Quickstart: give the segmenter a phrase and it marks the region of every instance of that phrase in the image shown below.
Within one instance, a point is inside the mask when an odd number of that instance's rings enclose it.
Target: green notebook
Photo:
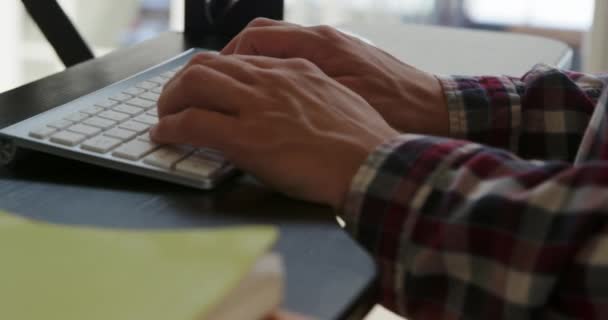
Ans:
[[[46,224],[0,213],[0,319],[23,320],[45,319],[52,320],[128,320],[259,319],[280,303],[282,292],[282,271],[278,257],[267,254],[277,237],[277,231],[270,227],[249,227],[205,230],[191,229],[184,231],[145,231],[98,229]]]

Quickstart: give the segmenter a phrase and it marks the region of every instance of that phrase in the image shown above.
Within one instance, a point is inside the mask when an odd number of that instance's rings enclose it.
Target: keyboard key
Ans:
[[[105,108],[110,108],[118,104],[119,102],[112,100],[106,99],[102,101],[96,103],[96,105]]]
[[[120,112],[131,115],[132,116],[142,113],[144,110],[144,109],[138,107],[122,104],[120,104],[112,109],[112,110]]]
[[[198,178],[209,178],[216,172],[224,166],[223,162],[212,161],[197,152],[190,156],[179,162],[175,165],[175,169],[177,172]]]
[[[67,146],[74,146],[78,144],[86,138],[86,136],[82,134],[72,132],[68,131],[62,131],[53,135],[50,140],[52,142]]]
[[[99,117],[111,120],[118,122],[121,122],[126,120],[131,117],[128,114],[111,110],[108,110],[98,114],[98,118]]]
[[[156,103],[152,101],[146,100],[139,98],[134,98],[125,102],[126,104],[147,109],[151,107],[155,106]]]
[[[146,112],[146,114],[156,117],[158,117],[158,109],[154,108],[151,109]]]
[[[185,157],[193,151],[189,148],[170,146],[172,147],[164,147],[150,154],[143,159],[144,163],[154,166],[166,169],[172,169],[177,162]]]
[[[148,142],[152,142],[152,141],[150,137],[149,133],[146,133],[142,135],[137,137],[137,139],[143,141]]]
[[[157,102],[160,96],[161,95],[151,92],[147,92],[138,96],[141,98],[147,100]]]
[[[97,117],[93,117],[88,119],[87,119],[82,123],[84,124],[95,127],[100,128],[105,130],[110,128],[114,126],[118,122],[111,120],[105,119]]]
[[[118,94],[109,98],[112,100],[119,101],[119,102],[123,102],[132,98],[134,97],[128,94],[120,93]]]
[[[119,139],[122,141],[132,140],[130,139],[134,138],[137,134],[137,132],[132,131],[119,128],[113,128],[103,133],[105,134],[103,135],[114,138]]]
[[[217,162],[224,162],[226,161],[224,155],[220,152],[216,150],[212,149],[202,148],[198,150],[198,156],[202,157],[209,160]]]
[[[57,129],[64,129],[72,125],[74,122],[66,120],[57,120],[59,121],[55,121],[47,125],[50,127]]]
[[[81,145],[82,149],[98,153],[106,153],[113,149],[123,142],[120,140],[105,136],[101,136],[97,136],[91,139],[86,141]]]
[[[119,125],[119,128],[128,130],[133,131],[139,134],[146,132],[150,127],[150,125],[144,123],[133,121],[130,120]]]
[[[159,86],[159,84],[157,83],[152,82],[148,81],[144,81],[136,85],[136,87],[147,90],[150,90],[154,88]]]
[[[159,145],[138,140],[134,140],[122,145],[114,151],[112,155],[119,158],[136,161],[142,158],[159,147]]]
[[[96,114],[101,112],[105,110],[104,108],[97,106],[91,106],[93,107],[89,107],[82,110],[79,112],[85,113],[92,116],[92,115],[96,115]]]
[[[165,78],[170,79],[174,77],[177,72],[178,71],[168,71],[166,72],[161,74],[160,76]]]
[[[146,114],[142,114],[132,119],[135,121],[143,123],[150,125],[154,125],[158,123],[158,117],[153,116]]]
[[[82,134],[88,137],[91,137],[101,132],[101,129],[96,127],[86,125],[82,124],[77,124],[68,128],[69,131],[77,133]]]
[[[155,93],[160,95],[162,93],[163,89],[163,87],[159,87],[152,89],[151,92]]]
[[[146,90],[140,88],[134,87],[130,87],[132,88],[127,89],[124,91],[123,92],[130,95],[135,96],[137,96],[145,92]]]
[[[45,126],[29,132],[29,136],[39,139],[44,139],[46,138],[57,131],[57,129],[47,126]]]
[[[65,117],[65,120],[68,120],[74,122],[79,122],[89,117],[89,115],[79,112],[77,112]]]
[[[161,86],[165,84],[169,79],[166,78],[161,76],[158,76],[151,79],[148,79],[149,82],[152,82],[156,83]]]

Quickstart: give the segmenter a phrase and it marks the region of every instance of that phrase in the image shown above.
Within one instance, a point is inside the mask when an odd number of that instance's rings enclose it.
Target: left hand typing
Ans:
[[[341,207],[353,176],[367,156],[380,144],[398,135],[364,99],[326,75],[313,64],[303,59],[281,59],[245,56],[219,56],[212,54],[201,54],[196,57],[166,85],[158,104],[160,122],[151,132],[151,138],[158,143],[188,144],[200,147],[210,147],[223,152],[229,161],[286,194],[305,200]]]

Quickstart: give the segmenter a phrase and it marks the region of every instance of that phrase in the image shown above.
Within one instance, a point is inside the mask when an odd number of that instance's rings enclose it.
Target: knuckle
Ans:
[[[203,53],[197,53],[191,60],[191,64],[198,64],[202,63],[209,58]]]
[[[326,38],[331,39],[335,39],[340,37],[340,35],[339,31],[334,28],[327,25],[321,25],[317,26],[311,28],[320,35]]]
[[[257,30],[253,28],[247,28],[243,30],[239,36],[239,41],[242,43],[254,37],[255,37]]]
[[[261,27],[274,25],[277,23],[274,20],[262,17],[257,17],[250,22],[247,27]]]
[[[201,79],[203,79],[202,71],[202,67],[196,66],[195,67],[191,67],[185,70],[181,77],[174,82],[175,89],[172,95],[179,98],[182,103],[195,103],[198,99],[199,93],[201,90]]]
[[[292,58],[287,60],[287,67],[295,69],[299,71],[298,74],[315,74],[319,72],[319,67],[311,61],[303,58]]]
[[[179,80],[179,86],[186,91],[195,90],[198,84],[200,78],[201,70],[201,66],[189,66],[184,71],[181,76]]]
[[[316,66],[310,61],[304,58],[298,58],[300,57],[296,58],[291,58],[287,60],[287,63],[291,66],[300,69],[308,70],[312,69],[316,69]]]

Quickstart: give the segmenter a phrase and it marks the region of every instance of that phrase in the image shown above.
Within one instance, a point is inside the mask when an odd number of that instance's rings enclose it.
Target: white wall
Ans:
[[[16,1],[3,1],[0,5],[0,30],[3,30],[0,34],[0,40],[3,44],[3,48],[0,51],[0,92],[4,89],[14,87],[21,80],[20,76],[21,72],[21,64],[15,63],[21,55],[22,49],[20,38],[21,28],[21,16],[16,14],[20,2]]]
[[[596,0],[595,16],[593,28],[589,36],[586,50],[585,71],[590,72],[608,72],[608,1],[604,0]]]
[[[61,70],[63,66],[50,46],[28,16],[20,1],[12,0],[8,1],[0,1],[0,40],[3,44],[0,57],[0,92],[2,92]],[[92,47],[98,56],[121,45],[121,34],[126,31],[138,12],[139,0],[103,0],[97,1],[59,0],[59,2]]]

